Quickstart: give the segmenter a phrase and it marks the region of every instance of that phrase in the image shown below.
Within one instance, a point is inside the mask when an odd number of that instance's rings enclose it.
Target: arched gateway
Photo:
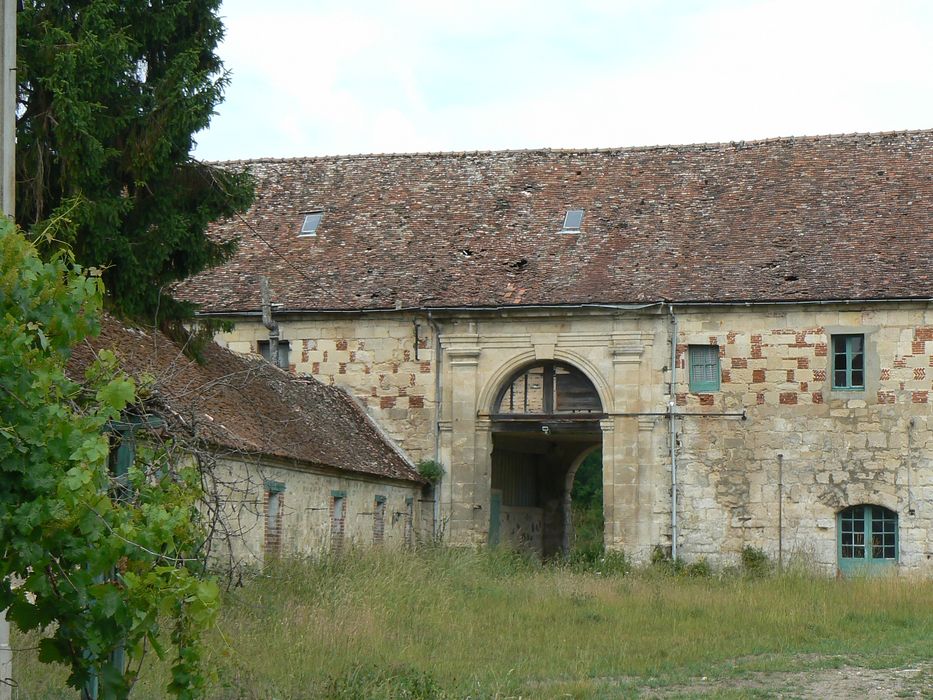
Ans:
[[[571,542],[570,491],[573,485],[573,475],[585,455],[601,445],[602,435],[599,422],[605,416],[596,386],[579,370],[561,361],[546,361],[527,366],[512,374],[502,385],[494,400],[490,413],[493,443],[491,477],[489,541],[491,545],[504,544],[531,549],[546,557],[567,551]]]

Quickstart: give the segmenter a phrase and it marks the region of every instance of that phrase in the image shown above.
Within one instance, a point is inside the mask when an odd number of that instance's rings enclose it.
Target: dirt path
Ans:
[[[906,667],[889,669],[874,669],[846,666],[840,668],[789,672],[760,672],[748,674],[738,679],[699,679],[693,683],[644,692],[641,697],[645,698],[740,697],[792,699],[792,698],[829,700],[836,699],[860,699],[882,700],[890,698],[933,698],[933,661]]]

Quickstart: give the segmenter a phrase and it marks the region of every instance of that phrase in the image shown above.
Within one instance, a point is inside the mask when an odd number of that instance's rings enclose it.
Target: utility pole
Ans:
[[[16,0],[0,0],[0,9],[2,9],[2,27],[0,31],[0,100],[0,176],[0,206],[4,214],[12,219],[15,215],[15,120],[16,96]],[[10,639],[9,623],[6,619],[4,611],[0,611],[0,700],[12,700],[12,651],[9,643]]]

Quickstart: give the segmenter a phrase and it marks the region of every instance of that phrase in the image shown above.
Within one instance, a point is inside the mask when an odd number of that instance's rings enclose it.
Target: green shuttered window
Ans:
[[[719,349],[718,345],[689,345],[688,350],[689,372],[689,387],[691,392],[711,392],[718,391],[720,387],[720,370]]]

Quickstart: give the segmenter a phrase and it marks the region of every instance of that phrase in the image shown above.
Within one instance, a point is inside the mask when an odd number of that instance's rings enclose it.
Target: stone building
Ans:
[[[439,519],[450,543],[512,542],[551,555],[568,545],[570,488],[577,465],[594,449],[602,453],[606,545],[645,560],[657,546],[684,558],[731,564],[748,545],[779,559],[801,557],[828,571],[867,567],[933,571],[933,131],[629,149],[373,155],[230,163],[256,175],[259,196],[247,215],[216,227],[218,238],[240,237],[234,259],[185,283],[178,294],[200,304],[203,314],[233,322],[217,342],[237,352],[261,351],[267,332],[260,322],[260,277],[268,278],[291,371],[351,390],[412,459],[434,458],[448,470],[437,491]]]
[[[128,415],[126,423],[139,429],[121,433],[117,443],[159,440],[179,460],[199,460],[207,497],[204,514],[213,536],[212,556],[223,564],[257,564],[269,556],[311,556],[356,545],[396,547],[413,546],[416,536],[432,534],[430,506],[421,520],[424,480],[352,397],[340,388],[288,374],[260,358],[238,355],[210,343],[199,363],[186,356],[181,347],[157,330],[132,327],[105,316],[100,335],[75,348],[69,364],[70,373],[79,378],[101,348],[114,351],[123,370],[143,383],[145,417]],[[150,430],[154,416],[160,428]]]

